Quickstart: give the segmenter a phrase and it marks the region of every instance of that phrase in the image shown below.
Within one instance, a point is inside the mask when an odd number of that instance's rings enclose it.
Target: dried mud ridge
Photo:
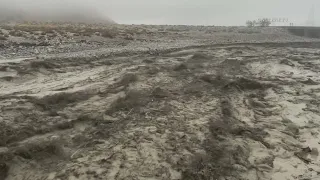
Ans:
[[[0,180],[24,179],[28,180],[59,179],[167,179],[202,180],[223,179],[227,180],[302,179],[316,179],[320,177],[320,161],[318,157],[320,145],[320,113],[319,109],[320,83],[319,76],[320,66],[318,49],[310,45],[308,48],[275,46],[267,46],[261,45],[229,45],[209,47],[198,47],[154,54],[138,54],[130,56],[118,56],[84,59],[69,58],[45,60],[40,58],[16,62],[4,62],[0,64],[0,105],[1,109],[0,124]]]

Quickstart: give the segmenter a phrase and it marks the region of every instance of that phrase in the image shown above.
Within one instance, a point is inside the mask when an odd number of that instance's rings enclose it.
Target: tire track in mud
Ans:
[[[297,57],[301,54],[314,56],[316,52],[303,52],[299,49],[252,47],[235,46],[231,48],[227,47],[195,49],[158,55],[138,55],[132,58],[116,57],[109,63],[103,59],[91,61],[91,65],[83,67],[71,65],[63,67],[71,77],[65,85],[59,85],[65,75],[54,72],[61,67],[54,67],[47,78],[54,84],[45,89],[34,88],[32,82],[24,88],[32,91],[18,90],[12,95],[1,98],[1,110],[8,115],[2,115],[1,122],[13,132],[18,133],[27,123],[32,127],[48,129],[39,133],[33,130],[29,132],[20,134],[17,140],[3,143],[0,149],[0,164],[7,174],[7,179],[18,179],[24,177],[31,179],[149,179],[216,179],[220,178],[231,179],[270,179],[316,177],[318,162],[308,159],[310,154],[314,154],[314,142],[308,142],[308,132],[311,128],[314,139],[318,139],[318,121],[297,127],[296,123],[300,121],[299,112],[289,117],[291,111],[296,111],[293,101],[299,102],[306,97],[309,105],[297,105],[306,112],[316,114],[317,101],[311,99],[318,96],[317,85],[299,86],[308,82],[304,72],[292,74],[288,80],[288,67],[292,67],[289,62],[275,68],[281,57],[302,64],[293,66],[299,70],[303,70],[304,63],[293,56],[284,56],[295,50]],[[306,140],[305,145],[309,143],[310,149],[304,148],[300,140]],[[306,71],[318,72],[309,67]],[[76,79],[81,74],[86,78]],[[312,76],[313,82],[320,82]],[[12,118],[19,114],[21,118]],[[2,136],[9,132],[0,132]],[[297,168],[304,169],[297,172]]]

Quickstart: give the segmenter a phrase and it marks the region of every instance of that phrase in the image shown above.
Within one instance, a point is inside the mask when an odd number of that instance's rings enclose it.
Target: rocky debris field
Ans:
[[[63,25],[7,25],[0,28],[4,38],[0,39],[0,108],[0,180],[52,180],[101,179],[212,180],[307,180],[320,179],[320,161],[319,157],[320,143],[320,41],[291,35],[283,29],[271,28],[215,27],[161,26],[129,26],[121,25],[105,26]],[[112,36],[102,35],[112,30]],[[49,33],[42,28],[54,29]]]

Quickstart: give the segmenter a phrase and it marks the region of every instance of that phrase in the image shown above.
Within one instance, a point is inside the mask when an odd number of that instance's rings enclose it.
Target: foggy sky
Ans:
[[[244,25],[247,20],[252,20],[265,17],[270,18],[287,18],[296,25],[306,25],[313,5],[315,11],[314,15],[315,21],[315,25],[320,25],[320,21],[317,17],[320,13],[320,0],[0,0],[0,10],[4,8],[9,9],[15,9],[46,13],[58,13],[72,11],[82,11],[90,9],[91,12],[98,12],[109,17],[118,23],[123,24],[182,24],[205,25]]]

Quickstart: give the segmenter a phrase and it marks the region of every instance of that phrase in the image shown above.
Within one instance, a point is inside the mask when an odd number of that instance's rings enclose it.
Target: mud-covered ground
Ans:
[[[131,26],[117,25],[113,28],[115,35],[107,37],[100,34],[110,27],[97,28],[93,34],[76,36],[67,33],[57,44],[51,39],[30,41],[30,33],[14,27],[3,27],[4,38],[9,31],[21,31],[26,37],[9,35],[2,41],[0,67],[0,180],[103,179],[139,179],[224,180],[306,180],[320,179],[320,158],[318,158],[320,146],[320,43],[315,39],[307,39],[290,35],[283,29],[270,28],[260,29],[209,27],[165,26]],[[20,42],[35,42],[32,46],[25,43]]]

